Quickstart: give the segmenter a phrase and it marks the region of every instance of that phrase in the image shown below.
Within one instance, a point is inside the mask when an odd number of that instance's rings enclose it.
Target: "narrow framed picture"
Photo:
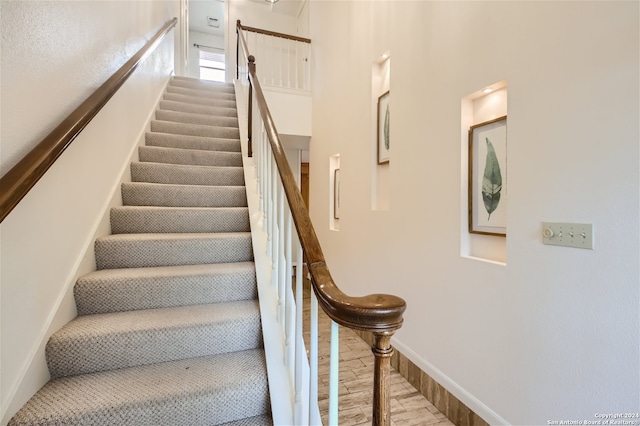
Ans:
[[[378,164],[388,163],[390,160],[390,111],[389,107],[390,93],[388,90],[378,98],[377,111],[377,160]]]
[[[503,116],[498,118],[471,126],[469,130],[469,165],[468,194],[469,232],[480,234],[500,236],[506,236],[507,211],[506,206],[507,184],[507,117]]]
[[[340,169],[335,169],[334,172],[334,219],[340,219]]]

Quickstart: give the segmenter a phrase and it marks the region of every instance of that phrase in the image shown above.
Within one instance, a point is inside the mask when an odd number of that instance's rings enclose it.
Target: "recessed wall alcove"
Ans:
[[[340,158],[340,154],[334,154],[329,159],[329,195],[330,193],[329,202],[329,229],[335,231],[340,231]]]
[[[371,177],[371,209],[379,211],[388,211],[390,208],[391,200],[390,187],[391,159],[379,158],[378,146],[379,128],[379,116],[378,105],[382,96],[384,106],[390,105],[391,94],[390,87],[390,77],[391,61],[390,54],[387,50],[375,60],[372,66],[371,91],[371,168],[372,172]],[[384,96],[387,92],[389,96]],[[382,113],[384,118],[384,110]]]
[[[470,214],[471,203],[469,195],[469,185],[472,185],[469,174],[470,142],[469,132],[472,127],[482,123],[486,123],[507,116],[507,82],[503,80],[483,87],[465,97],[461,101],[461,137],[460,141],[461,157],[461,199],[460,222],[461,237],[460,246],[461,256],[477,260],[506,265],[507,257],[507,237],[505,236],[476,233],[470,230]],[[502,213],[506,215],[508,211],[508,162],[504,161],[501,167],[502,180],[503,186],[500,199]],[[481,204],[477,208],[482,209],[483,200],[477,200],[476,203]],[[501,159],[506,160],[506,146]],[[507,137],[507,147],[510,142]],[[506,233],[508,237],[508,227]]]

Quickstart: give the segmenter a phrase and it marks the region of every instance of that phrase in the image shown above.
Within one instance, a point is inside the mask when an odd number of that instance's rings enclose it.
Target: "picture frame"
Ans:
[[[507,115],[498,118],[473,125],[469,128],[468,186],[469,233],[506,237],[507,231],[506,227],[507,215],[506,207],[507,189]]]
[[[340,169],[335,169],[334,172],[334,219],[340,219]]]
[[[390,159],[390,111],[389,107],[390,99],[390,90],[378,97],[377,110],[377,163],[382,164],[389,163]]]

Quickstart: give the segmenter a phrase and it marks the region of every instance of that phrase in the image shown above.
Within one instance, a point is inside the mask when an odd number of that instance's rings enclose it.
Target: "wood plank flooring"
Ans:
[[[340,341],[339,382],[339,422],[341,426],[371,425],[372,415],[373,367],[374,357],[368,345],[354,332],[347,328],[339,326]],[[391,378],[391,392],[392,426],[440,425],[454,425],[406,380],[392,367]],[[328,425],[328,398],[331,321],[320,308],[318,329],[319,337],[319,406],[323,424]],[[304,335],[305,343],[309,349],[309,292],[305,290]]]

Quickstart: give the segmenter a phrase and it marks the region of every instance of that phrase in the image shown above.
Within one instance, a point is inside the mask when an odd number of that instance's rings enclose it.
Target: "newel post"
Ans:
[[[252,79],[255,78],[256,72],[255,58],[253,55],[249,55],[248,60],[248,74],[249,84],[248,107],[248,156],[252,158],[252,108],[253,90]]]
[[[372,347],[372,351],[375,357],[374,366],[373,416],[372,423],[375,426],[391,426],[390,389],[390,377],[391,357],[394,350],[390,343],[391,338],[395,331],[385,331],[383,332],[372,332],[374,341]]]
[[[236,32],[237,37],[236,50],[236,79],[239,79],[239,47],[240,43],[239,34],[241,27],[241,21],[237,19]]]

